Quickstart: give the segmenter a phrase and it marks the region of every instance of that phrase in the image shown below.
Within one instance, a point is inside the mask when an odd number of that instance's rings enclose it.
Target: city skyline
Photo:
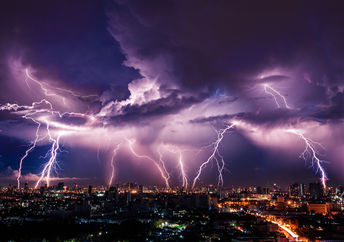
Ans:
[[[7,187],[0,187],[0,229],[7,229],[2,238],[11,239],[18,239],[17,230],[24,231],[21,238],[47,240],[56,238],[73,239],[79,238],[90,240],[95,238],[106,241],[120,238],[134,240],[144,237],[151,240],[192,241],[214,238],[227,241],[233,239],[267,241],[285,240],[300,241],[312,241],[316,239],[342,239],[344,235],[343,218],[343,204],[344,186],[324,188],[321,182],[312,183],[307,187],[303,184],[292,183],[286,192],[275,183],[273,187],[223,188],[215,186],[204,186],[188,191],[180,187],[175,189],[159,188],[155,186],[148,187],[132,183],[128,183],[109,187],[80,187],[75,184],[71,187],[66,186],[62,181],[55,186],[42,186],[38,189],[32,189],[25,184],[23,188]]]
[[[191,189],[205,183],[221,187],[280,184],[285,187],[295,182],[306,183],[320,182],[323,187],[343,184],[344,137],[343,132],[344,102],[343,29],[344,19],[341,13],[342,2],[336,0],[331,3],[307,1],[301,3],[264,1],[251,4],[221,1],[216,4],[206,1],[195,2],[169,1],[160,2],[120,1],[86,1],[82,3],[50,2],[20,3],[16,1],[3,3],[0,48],[2,55],[0,66],[0,184],[22,187],[27,180],[35,188],[60,182],[110,186],[130,180],[142,184]]]

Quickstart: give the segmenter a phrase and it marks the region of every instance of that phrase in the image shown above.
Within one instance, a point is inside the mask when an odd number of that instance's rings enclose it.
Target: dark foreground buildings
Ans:
[[[89,186],[85,188],[79,188],[76,184],[69,188],[62,183],[54,187],[43,187],[39,189],[31,189],[27,185],[22,189],[8,188],[2,187],[0,193],[0,232],[2,240],[16,240],[20,241],[39,240],[77,240],[106,241],[110,240],[149,241],[176,241],[181,240],[190,241],[219,240],[228,241],[232,240],[247,241],[319,240],[325,239],[344,240],[343,189],[341,186],[324,190],[317,182],[307,185],[294,183],[285,191],[275,184],[271,187],[241,187],[225,189],[208,186],[198,188],[193,191],[186,191],[182,188],[166,189],[155,187],[146,187],[132,183],[123,184],[106,189]]]

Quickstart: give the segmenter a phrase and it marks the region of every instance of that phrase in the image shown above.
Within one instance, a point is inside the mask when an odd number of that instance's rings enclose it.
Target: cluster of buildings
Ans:
[[[219,188],[215,186],[205,186],[189,191],[180,187],[172,189],[161,188],[156,186],[145,186],[133,183],[120,184],[109,188],[88,186],[82,188],[75,184],[69,187],[61,183],[51,187],[43,186],[38,189],[30,188],[27,183],[20,189],[13,187],[0,187],[0,227],[13,228],[13,234],[8,232],[8,239],[17,239],[15,231],[19,229],[24,230],[34,224],[48,223],[69,224],[69,226],[59,231],[64,231],[63,239],[109,239],[113,238],[126,239],[134,239],[135,233],[124,233],[128,226],[143,229],[136,233],[144,233],[147,239],[158,240],[201,240],[228,239],[249,240],[262,239],[267,241],[286,238],[303,240],[330,239],[344,239],[344,190],[342,186],[323,188],[318,182],[307,185],[295,183],[290,185],[288,189],[282,189],[276,184],[270,187],[243,187]],[[56,239],[56,230],[41,236],[39,231],[36,235],[31,228],[36,239]],[[80,232],[76,233],[68,232],[72,228]]]
[[[320,183],[311,183],[308,185],[296,183],[290,185],[285,192],[277,186],[263,188],[261,192],[256,192],[261,189],[253,188],[244,188],[239,191],[228,193],[218,204],[220,212],[235,212],[240,211],[258,217],[278,226],[278,230],[284,233],[290,239],[308,240],[333,239],[344,239],[344,202],[343,204],[344,191],[343,186],[331,187],[324,188]]]

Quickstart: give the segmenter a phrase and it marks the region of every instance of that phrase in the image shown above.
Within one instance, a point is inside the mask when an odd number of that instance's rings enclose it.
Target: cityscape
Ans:
[[[135,183],[124,183],[109,187],[80,187],[76,184],[67,187],[62,181],[52,187],[42,186],[38,189],[30,188],[27,183],[20,190],[13,186],[1,187],[0,208],[2,240],[21,240],[48,241],[52,240],[69,241],[81,240],[86,241],[111,241],[115,240],[136,241],[146,240],[151,241],[215,241],[219,240],[254,241],[301,241],[344,240],[344,186],[328,187],[325,191],[319,182],[307,184],[293,183],[287,189],[283,189],[277,184],[267,187],[241,187],[221,188],[211,185],[199,187],[192,190],[184,190],[183,187],[167,188],[140,185]]]
[[[279,0],[215,0],[37,0],[33,1],[3,0],[0,4],[0,241],[313,241],[344,241],[344,0],[305,0],[301,1]]]

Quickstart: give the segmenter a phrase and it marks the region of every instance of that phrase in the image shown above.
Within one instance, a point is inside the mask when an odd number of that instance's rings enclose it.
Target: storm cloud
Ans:
[[[219,147],[229,168],[227,161],[242,173],[247,171],[258,176],[258,171],[270,170],[271,177],[282,163],[291,170],[301,169],[303,164],[294,165],[305,144],[293,132],[299,132],[327,147],[329,174],[336,181],[340,181],[344,170],[338,171],[337,167],[342,165],[341,150],[344,145],[342,134],[344,110],[344,22],[342,1],[205,1],[147,1],[118,0],[77,3],[67,6],[65,2],[35,3],[24,11],[13,4],[7,4],[5,18],[10,23],[1,30],[0,50],[5,53],[1,61],[0,72],[1,104],[0,123],[2,144],[32,143],[38,121],[42,126],[39,135],[44,136],[50,126],[52,138],[38,143],[42,150],[58,136],[66,149],[87,149],[87,154],[94,152],[97,159],[86,157],[85,161],[93,168],[100,163],[106,174],[111,150],[120,145],[118,158],[125,170],[117,175],[123,179],[133,179],[132,173],[143,181],[153,179],[140,172],[144,166],[156,175],[154,181],[161,184],[160,167],[161,157],[167,156],[167,170],[174,174],[177,166],[172,155],[185,149],[185,171],[190,182],[209,153],[221,130],[235,124]],[[11,160],[5,164],[17,170],[18,155],[13,147]],[[32,104],[46,98],[52,107],[44,108]],[[25,173],[34,178],[37,169],[25,167]],[[19,110],[6,105],[7,102],[23,105]],[[180,184],[176,174],[172,179],[175,184]],[[275,153],[281,150],[287,154],[282,157]],[[210,171],[209,177],[214,178],[216,173]],[[67,172],[66,177],[79,177]],[[205,170],[201,178],[208,180]],[[137,149],[138,157],[132,150]],[[234,176],[239,182],[240,176]]]

